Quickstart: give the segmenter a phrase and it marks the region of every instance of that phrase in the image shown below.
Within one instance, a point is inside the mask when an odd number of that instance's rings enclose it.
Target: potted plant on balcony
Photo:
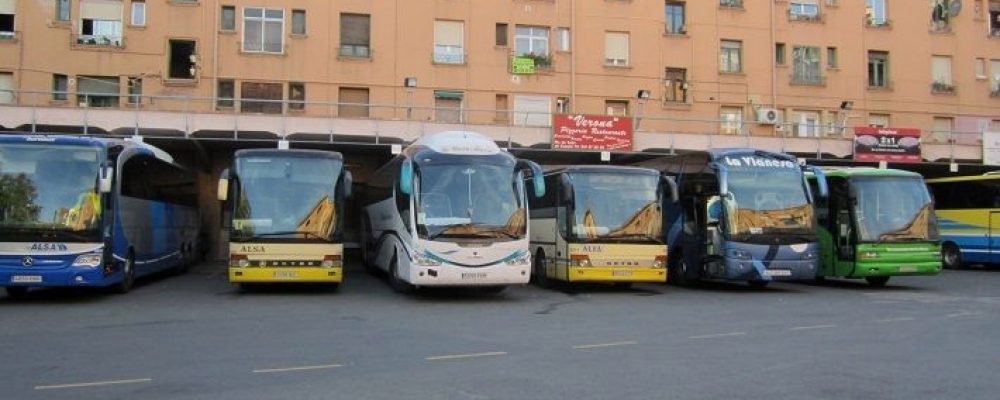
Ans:
[[[521,57],[533,59],[534,63],[537,68],[550,69],[552,66],[552,62],[550,54],[537,54],[532,52],[522,55]]]
[[[934,81],[932,84],[932,91],[940,93],[950,93],[955,91],[955,87],[953,84],[947,83],[943,81]]]

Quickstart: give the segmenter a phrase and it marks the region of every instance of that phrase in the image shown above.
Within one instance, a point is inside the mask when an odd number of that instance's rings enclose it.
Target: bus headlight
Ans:
[[[869,251],[860,253],[860,258],[865,259],[876,259],[880,258],[880,256],[878,252]]]
[[[234,266],[242,268],[245,268],[249,266],[249,261],[248,256],[244,255],[235,254],[230,256],[230,266]]]
[[[571,265],[577,267],[590,267],[591,263],[588,255],[584,254],[572,254],[570,257]]]
[[[101,253],[92,253],[90,254],[84,254],[80,255],[76,258],[72,264],[73,267],[82,267],[95,268],[101,265],[102,257]]]
[[[728,257],[740,260],[752,260],[752,255],[748,252],[743,250],[737,249],[730,249],[726,252]]]
[[[525,265],[529,264],[530,260],[530,254],[524,251],[523,253],[506,261],[506,265]]]
[[[341,255],[326,255],[321,263],[321,267],[330,268],[336,266],[340,266],[341,259]]]
[[[656,256],[653,266],[655,268],[666,268],[667,256],[663,255],[659,256]]]
[[[414,253],[414,259],[415,263],[420,266],[439,266],[443,263],[437,260],[419,253]]]

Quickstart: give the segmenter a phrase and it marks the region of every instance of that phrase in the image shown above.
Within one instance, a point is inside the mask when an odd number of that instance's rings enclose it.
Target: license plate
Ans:
[[[462,273],[461,275],[461,279],[483,279],[487,278],[487,273],[483,272],[475,272],[471,273]]]
[[[899,272],[907,273],[912,272],[917,272],[918,269],[916,267],[912,266],[904,266],[899,268]]]
[[[273,274],[275,278],[297,278],[298,276],[297,272],[295,271],[275,271]]]
[[[15,275],[11,277],[11,283],[42,283],[42,276],[32,275]]]
[[[775,269],[771,269],[767,270],[768,275],[775,276],[783,277],[786,276],[790,276],[792,275],[791,270]]]
[[[613,276],[620,277],[629,277],[633,275],[633,271],[627,270],[615,270],[612,272]]]

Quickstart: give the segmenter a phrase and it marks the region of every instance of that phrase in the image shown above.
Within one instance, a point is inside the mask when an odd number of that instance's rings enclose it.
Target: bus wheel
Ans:
[[[533,267],[533,274],[535,282],[538,286],[545,288],[549,287],[552,284],[546,274],[546,261],[545,256],[543,252],[539,251],[536,255],[535,260]]]
[[[872,286],[881,287],[886,285],[890,278],[891,277],[885,276],[874,276],[872,277],[866,277],[865,280]]]
[[[122,267],[123,276],[122,281],[117,284],[113,287],[113,291],[118,294],[124,294],[128,292],[132,289],[135,280],[134,259],[133,255],[130,253]]]
[[[5,288],[8,297],[17,299],[22,298],[26,296],[29,288],[25,286],[9,286]]]
[[[753,281],[749,281],[747,282],[750,287],[756,289],[762,289],[767,287],[770,282],[770,281],[759,280],[755,280]]]
[[[942,260],[944,268],[951,269],[961,269],[963,265],[962,263],[960,250],[954,243],[945,244],[942,250]]]
[[[479,288],[480,293],[491,294],[498,294],[503,292],[507,287],[508,286],[500,285],[497,285],[493,286],[484,286]]]
[[[688,286],[692,284],[692,280],[688,276],[688,266],[683,256],[680,256],[673,268],[668,267],[668,282],[678,286]]]
[[[394,256],[390,263],[388,278],[390,287],[396,292],[402,294],[409,294],[413,292],[414,286],[408,283],[399,278],[398,273],[398,264],[397,260]]]

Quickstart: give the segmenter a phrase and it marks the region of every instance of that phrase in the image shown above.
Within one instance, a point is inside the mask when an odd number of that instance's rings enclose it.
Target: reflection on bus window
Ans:
[[[573,236],[585,239],[608,238],[634,239],[662,241],[662,220],[658,196],[659,177],[655,175],[588,173],[571,174],[575,200],[573,228]]]
[[[20,144],[1,144],[0,149],[0,193],[0,226],[39,230],[94,231],[99,225],[102,209],[100,195],[96,191],[97,175],[100,164],[100,151],[95,148],[79,146],[40,146]]]

